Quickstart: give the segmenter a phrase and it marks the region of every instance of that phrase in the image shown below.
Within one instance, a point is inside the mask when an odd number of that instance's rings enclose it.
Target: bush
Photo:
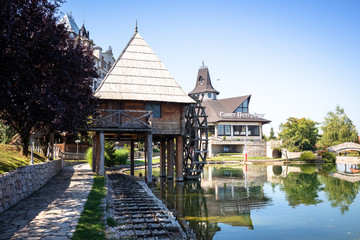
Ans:
[[[315,161],[316,159],[316,158],[315,154],[309,151],[305,152],[303,152],[300,157],[300,160],[303,161]]]
[[[92,165],[92,147],[91,147],[87,149],[86,154],[86,159],[91,167]]]
[[[304,164],[306,165],[301,165],[300,168],[302,173],[307,174],[312,174],[316,172],[317,168],[315,165],[314,165]]]
[[[334,163],[336,161],[336,157],[335,153],[331,152],[327,152],[329,151],[325,152],[322,155],[322,160],[324,160],[326,162],[330,163]]]
[[[130,153],[126,150],[124,149],[117,149],[116,151],[115,149],[114,157],[115,157],[114,161],[116,165],[118,165],[125,164],[128,158],[128,153]]]

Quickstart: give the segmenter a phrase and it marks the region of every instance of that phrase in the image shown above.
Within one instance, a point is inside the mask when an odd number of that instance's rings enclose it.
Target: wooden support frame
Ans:
[[[134,140],[131,140],[130,149],[130,170],[131,176],[134,176],[134,170],[135,166],[134,161]]]
[[[105,175],[105,144],[104,132],[102,130],[100,133],[100,144],[99,149],[100,147],[99,169],[99,175],[101,176]]]
[[[183,136],[179,135],[177,136],[176,137],[176,181],[183,181]]]
[[[152,144],[152,133],[148,133],[147,140],[147,152],[148,164],[147,166],[148,172],[147,174],[148,184],[151,184],[152,182],[152,151],[153,153]]]
[[[169,179],[173,179],[174,177],[174,160],[175,155],[174,150],[174,139],[173,137],[169,137],[167,141],[167,178]]]
[[[160,143],[160,177],[166,177],[166,144],[165,140],[161,140]]]

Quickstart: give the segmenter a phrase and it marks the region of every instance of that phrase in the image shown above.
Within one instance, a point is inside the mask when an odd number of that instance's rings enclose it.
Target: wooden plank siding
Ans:
[[[152,134],[157,135],[182,135],[184,130],[184,112],[185,104],[161,102],[161,118],[151,118],[152,126]],[[142,101],[127,101],[107,100],[103,100],[100,107],[105,110],[126,110],[145,111],[145,106],[146,102]],[[115,115],[110,118],[112,122],[116,123],[120,121],[119,116]],[[121,123],[131,121],[131,118],[122,115],[121,119]],[[139,117],[144,114],[140,112],[138,113],[135,112],[130,114],[133,117]],[[147,119],[141,119],[144,123]]]

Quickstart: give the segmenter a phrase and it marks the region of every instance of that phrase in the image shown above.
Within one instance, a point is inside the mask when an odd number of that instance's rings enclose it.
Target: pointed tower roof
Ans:
[[[65,14],[63,18],[57,23],[60,24],[64,24],[66,28],[69,32],[74,32],[77,36],[79,33],[79,28],[76,23],[70,12],[70,14]]]
[[[203,64],[199,69],[195,88],[188,94],[191,95],[205,93],[214,93],[218,95],[219,93],[218,91],[214,89],[212,85],[208,68]]]
[[[156,55],[137,31],[137,25],[135,33],[117,60],[103,80],[95,92],[95,96],[101,99],[126,100],[153,101],[185,103],[194,103],[194,100],[187,95],[180,86],[170,74]]]

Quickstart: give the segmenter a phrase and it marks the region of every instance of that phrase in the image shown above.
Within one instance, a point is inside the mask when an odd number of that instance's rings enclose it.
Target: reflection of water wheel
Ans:
[[[203,167],[206,162],[206,158],[208,143],[208,132],[207,117],[205,113],[205,110],[200,101],[196,101],[198,102],[185,108],[185,123],[184,146],[184,154],[183,163],[184,179],[199,179],[203,171]]]

